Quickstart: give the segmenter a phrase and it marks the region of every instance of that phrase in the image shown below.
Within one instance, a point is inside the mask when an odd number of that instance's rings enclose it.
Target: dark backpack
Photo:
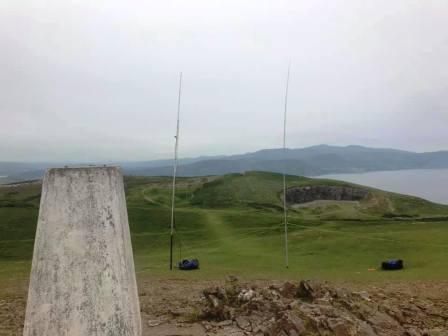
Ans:
[[[403,269],[403,260],[399,259],[395,259],[393,260],[389,260],[382,262],[382,269],[385,270],[398,270]]]

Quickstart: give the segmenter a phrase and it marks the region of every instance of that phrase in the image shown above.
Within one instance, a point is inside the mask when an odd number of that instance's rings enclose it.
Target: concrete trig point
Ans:
[[[46,172],[43,183],[38,223],[35,242],[24,330],[24,336],[100,336],[104,335],[137,336],[141,335],[141,326],[140,311],[122,176],[118,167],[52,168]]]

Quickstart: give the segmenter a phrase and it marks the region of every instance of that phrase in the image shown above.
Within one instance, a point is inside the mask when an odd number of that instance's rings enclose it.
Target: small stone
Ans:
[[[220,305],[219,301],[217,297],[213,295],[209,295],[208,298],[209,302],[211,303],[214,308],[216,308]]]
[[[361,322],[360,322],[357,329],[358,329],[356,335],[359,336],[375,336],[377,335],[374,331],[370,325],[363,321]]]
[[[442,328],[432,328],[434,329],[430,329],[427,333],[427,335],[432,336],[445,336],[447,335],[445,330]]]
[[[406,330],[406,336],[421,336],[422,334],[418,331],[415,329],[414,328]]]
[[[331,318],[327,320],[327,322],[329,329],[333,332],[335,336],[349,336],[353,335],[351,326],[350,325],[349,321],[343,319],[337,318]]]
[[[300,298],[310,300],[312,301],[318,298],[323,298],[321,297],[329,296],[329,292],[328,291],[325,287],[323,283],[317,281],[309,280],[302,280],[299,285],[296,296]]]
[[[299,336],[299,335],[296,330],[292,329],[288,331],[288,335],[291,336]]]
[[[297,291],[297,286],[295,285],[290,282],[285,282],[281,288],[280,290],[280,294],[284,297],[288,298],[292,298],[296,295]]]
[[[232,325],[233,321],[231,320],[225,320],[220,322],[216,325],[221,327],[224,326]]]
[[[376,333],[381,333],[387,331],[389,335],[400,335],[404,334],[404,330],[400,324],[394,319],[387,314],[377,311],[374,315],[369,318],[368,321],[372,326]]]
[[[358,292],[354,292],[353,294],[357,295],[358,296],[364,300],[370,302],[372,301],[369,295],[366,291],[362,291]]]
[[[147,325],[150,327],[154,327],[159,325],[163,322],[162,321],[156,320],[148,320]]]
[[[238,300],[241,302],[247,302],[251,300],[255,295],[257,293],[251,289],[247,290],[242,290],[238,296]]]
[[[240,329],[242,329],[246,331],[252,331],[252,327],[250,322],[247,318],[242,316],[237,316],[235,320],[237,325]]]

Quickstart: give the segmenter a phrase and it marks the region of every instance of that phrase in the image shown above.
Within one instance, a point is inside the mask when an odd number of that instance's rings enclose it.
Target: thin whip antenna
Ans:
[[[178,153],[179,131],[180,109],[181,103],[182,81],[182,72],[180,72],[179,85],[178,99],[177,114],[177,123],[175,139],[174,162],[173,170],[172,191],[172,200],[171,215],[170,238],[170,270],[174,269],[173,268],[173,251],[174,229],[175,219],[174,215],[175,205],[175,197],[176,177],[178,161]]]
[[[285,264],[286,268],[289,268],[288,242],[288,231],[287,214],[286,191],[286,164],[284,161],[283,172],[283,199],[284,221],[284,234],[285,256]],[[287,115],[288,97],[290,70],[291,63],[289,61],[287,75],[285,95],[284,108],[284,116],[283,139],[283,147],[284,159],[286,159],[286,131]]]

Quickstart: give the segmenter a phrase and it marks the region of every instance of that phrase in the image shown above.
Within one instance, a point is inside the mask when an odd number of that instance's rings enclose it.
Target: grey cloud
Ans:
[[[282,114],[286,69],[289,59],[292,63],[288,125],[288,147],[300,147],[322,143],[371,145],[424,151],[448,148],[448,140],[446,136],[448,69],[445,65],[448,54],[448,5],[446,1],[386,0],[348,1],[207,1],[83,1],[3,0],[0,4],[0,64],[2,71],[0,86],[0,160],[100,160],[153,159],[170,157],[173,148],[178,72],[184,71],[184,88],[182,104],[181,156],[228,154],[281,146]]]

